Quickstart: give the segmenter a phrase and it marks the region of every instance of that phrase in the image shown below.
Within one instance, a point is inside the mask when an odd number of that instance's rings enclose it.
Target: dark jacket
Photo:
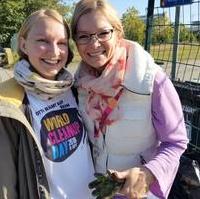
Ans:
[[[42,152],[42,149],[38,142],[36,138],[33,130],[28,120],[25,115],[27,107],[23,102],[24,96],[24,90],[14,79],[10,79],[0,84],[0,160],[0,199],[49,199],[49,189],[45,172],[44,167],[41,156]]]

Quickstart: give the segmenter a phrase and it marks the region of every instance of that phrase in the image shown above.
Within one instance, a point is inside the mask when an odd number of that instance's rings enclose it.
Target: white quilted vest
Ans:
[[[94,145],[93,149],[94,149],[93,153],[95,164],[95,168],[97,172],[104,172],[108,169],[124,170],[141,164],[141,157],[148,161],[153,155],[158,144],[152,123],[151,117],[151,98],[153,90],[153,85],[155,74],[161,68],[155,64],[151,56],[137,43],[133,42],[134,48],[133,52],[130,52],[126,63],[130,66],[126,72],[123,87],[124,85],[124,90],[119,102],[119,106],[122,112],[122,115],[120,120],[107,127],[104,135],[101,134],[99,138],[94,138],[94,130],[93,121],[89,118],[84,109],[85,105],[86,95],[82,90],[79,90],[80,104],[80,108],[88,130],[90,139]],[[114,110],[112,114],[114,114]]]

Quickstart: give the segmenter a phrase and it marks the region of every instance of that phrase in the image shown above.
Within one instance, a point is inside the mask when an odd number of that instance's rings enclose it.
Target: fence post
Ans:
[[[144,49],[148,51],[149,53],[150,51],[151,40],[152,30],[153,22],[154,8],[155,0],[148,0],[148,5],[147,16],[146,27],[145,40],[145,44]]]
[[[171,75],[171,79],[174,80],[175,80],[176,69],[176,65],[178,52],[179,36],[180,26],[179,27],[180,21],[180,6],[177,6],[176,8],[175,19],[175,23],[174,28],[175,28],[174,32],[173,45],[172,63]]]

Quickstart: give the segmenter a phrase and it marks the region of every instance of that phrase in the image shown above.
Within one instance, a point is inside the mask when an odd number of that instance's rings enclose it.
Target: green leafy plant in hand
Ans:
[[[108,170],[106,174],[96,173],[93,175],[97,178],[94,181],[90,182],[88,186],[89,186],[90,189],[95,189],[92,191],[92,195],[96,197],[96,199],[111,199],[113,195],[114,195],[120,190],[123,185],[125,181],[117,179],[117,178],[114,173],[112,173],[109,171]]]

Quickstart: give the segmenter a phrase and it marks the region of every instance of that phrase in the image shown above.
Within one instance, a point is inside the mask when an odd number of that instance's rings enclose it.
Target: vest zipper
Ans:
[[[108,169],[108,155],[109,157],[106,146],[106,143],[105,138],[106,140],[107,127],[105,127],[105,133],[103,135],[103,140],[104,144],[103,142],[104,151],[106,152],[106,157],[105,166],[106,170],[105,173]]]

